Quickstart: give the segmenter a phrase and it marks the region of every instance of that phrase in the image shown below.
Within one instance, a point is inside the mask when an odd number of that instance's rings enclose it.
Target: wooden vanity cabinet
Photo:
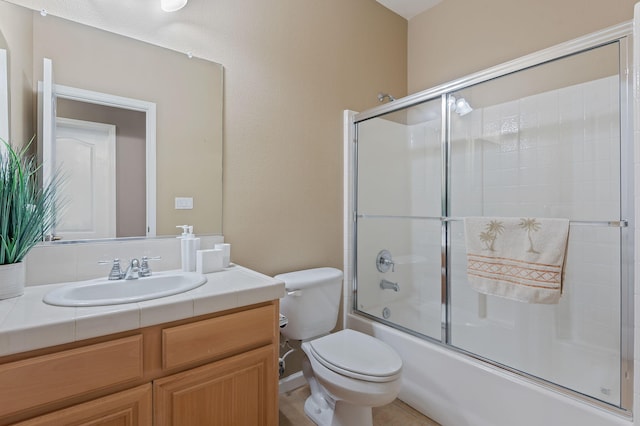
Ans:
[[[68,408],[59,410],[21,422],[15,424],[21,426],[48,426],[52,425],[79,426],[152,426],[153,422],[152,411],[152,391],[150,383],[132,389],[123,391],[87,402],[75,405]]]
[[[47,425],[168,426],[245,426],[274,426],[278,424],[278,300],[270,302],[150,327],[42,350],[0,358],[0,425],[43,426]]]

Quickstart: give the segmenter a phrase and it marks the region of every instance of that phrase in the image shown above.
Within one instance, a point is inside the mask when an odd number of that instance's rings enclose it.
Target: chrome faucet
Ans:
[[[146,256],[142,256],[140,260],[136,259],[131,259],[126,271],[123,271],[120,265],[120,261],[117,257],[112,261],[98,261],[99,264],[113,264],[108,277],[109,280],[119,280],[123,279],[128,280],[134,280],[140,278],[152,276],[152,272],[147,261],[151,260],[158,260],[162,258],[160,256],[150,257]]]
[[[131,260],[129,265],[124,275],[124,279],[127,280],[131,280],[138,279],[140,276],[140,264],[139,260],[135,258]]]
[[[380,288],[383,289],[389,289],[394,291],[397,292],[399,291],[399,284],[397,283],[391,282],[385,279],[380,280]]]

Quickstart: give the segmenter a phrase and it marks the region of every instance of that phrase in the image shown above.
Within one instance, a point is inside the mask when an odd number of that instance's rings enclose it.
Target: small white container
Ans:
[[[176,228],[182,228],[183,232],[179,238],[181,239],[181,256],[182,272],[196,272],[196,253],[200,246],[200,239],[195,237],[193,233],[193,226],[185,225],[181,225]]]
[[[209,249],[205,250],[198,250],[196,253],[196,272],[201,274],[205,274],[220,271],[223,269],[223,250],[219,249]]]
[[[227,243],[219,243],[214,245],[215,249],[219,249],[222,250],[223,254],[223,267],[226,267],[225,268],[230,266],[230,247],[231,245]]]

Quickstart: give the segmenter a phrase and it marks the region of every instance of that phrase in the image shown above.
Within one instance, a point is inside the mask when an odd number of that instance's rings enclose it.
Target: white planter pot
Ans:
[[[16,297],[22,295],[24,292],[24,288],[26,279],[24,262],[19,262],[17,263],[4,265],[0,265],[0,300]]]

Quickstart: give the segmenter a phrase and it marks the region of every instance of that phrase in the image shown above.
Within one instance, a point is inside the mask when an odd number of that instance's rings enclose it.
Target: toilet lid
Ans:
[[[346,376],[358,379],[376,382],[384,382],[393,380],[398,377],[402,367],[402,361],[397,353],[387,344],[368,335],[350,329],[346,329],[309,342],[311,348],[315,358],[326,367],[333,371]]]

